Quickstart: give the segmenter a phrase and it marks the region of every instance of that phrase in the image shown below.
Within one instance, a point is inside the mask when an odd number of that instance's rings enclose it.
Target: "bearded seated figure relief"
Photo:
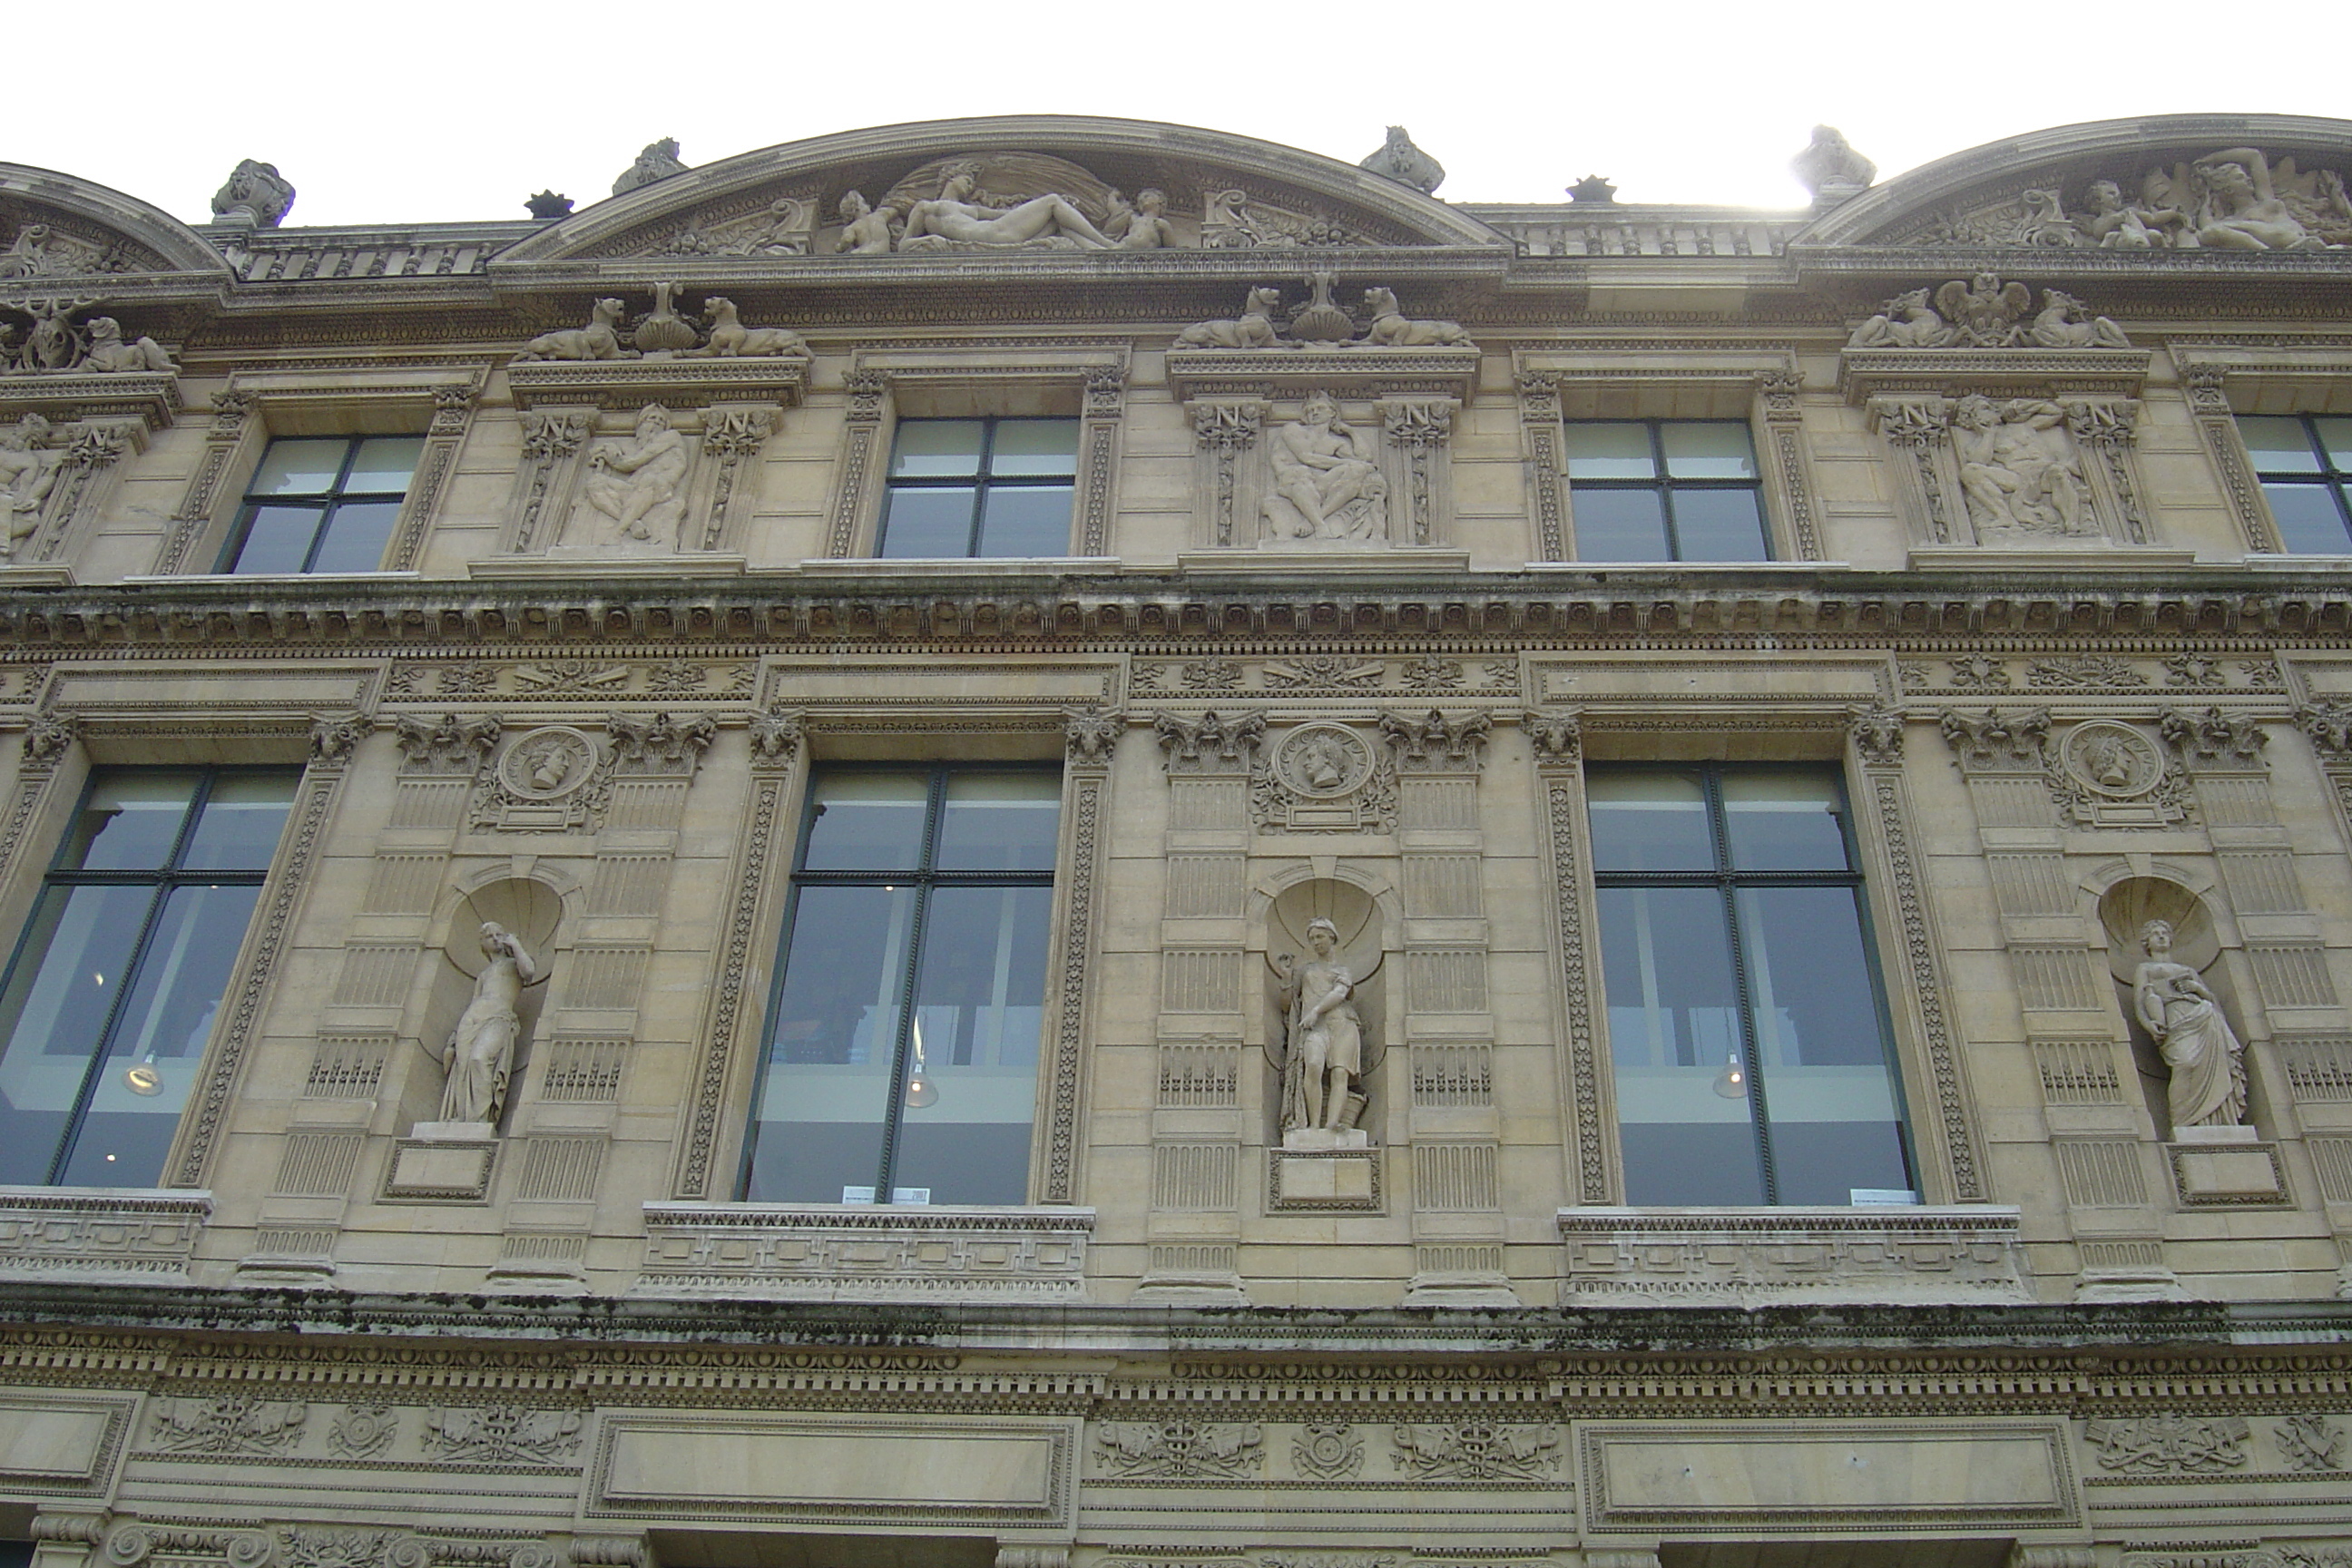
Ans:
[[[1269,440],[1272,492],[1262,510],[1269,543],[1384,543],[1388,536],[1388,488],[1376,462],[1376,449],[1366,434],[1339,424],[1337,405],[1325,394],[1309,396],[1297,421],[1276,429]]]

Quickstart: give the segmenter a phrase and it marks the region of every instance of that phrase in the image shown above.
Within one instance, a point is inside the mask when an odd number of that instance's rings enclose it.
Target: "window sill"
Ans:
[[[1076,1301],[1083,1299],[1085,1253],[1096,1222],[1092,1208],[660,1203],[644,1205],[647,1240],[644,1268],[629,1294],[641,1297],[719,1297],[793,1301],[981,1300]]]
[[[1993,1304],[2031,1301],[2016,1206],[1971,1205],[1952,1206],[1601,1207],[1560,1209],[1555,1218],[1565,1253],[1563,1305],[1738,1307],[1788,1304]]]
[[[342,583],[367,584],[421,581],[422,574],[413,570],[341,574],[199,574],[129,575],[121,580],[121,585],[194,584],[215,587],[247,586],[296,584],[310,585]]]
[[[30,1278],[152,1284],[185,1283],[195,1244],[214,1209],[211,1193],[196,1189],[0,1186],[0,1278],[21,1280]]]
[[[796,567],[802,575],[865,578],[929,575],[983,577],[1025,577],[1041,575],[1115,574],[1123,569],[1118,557],[827,557],[804,559]]]

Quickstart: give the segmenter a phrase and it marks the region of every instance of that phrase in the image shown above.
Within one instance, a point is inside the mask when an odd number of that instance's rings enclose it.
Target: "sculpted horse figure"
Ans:
[[[1269,286],[1250,289],[1240,318],[1206,321],[1184,328],[1177,336],[1176,346],[1208,348],[1255,348],[1274,346],[1279,340],[1271,316],[1281,305],[1280,290]]]
[[[1371,288],[1365,290],[1364,304],[1372,320],[1364,342],[1374,346],[1429,346],[1466,344],[1470,342],[1465,329],[1456,321],[1433,319],[1416,320],[1404,317],[1393,290],[1384,288]]]
[[[738,307],[727,298],[712,296],[703,301],[712,320],[707,346],[690,353],[695,357],[732,357],[808,356],[810,351],[799,333],[789,329],[774,327],[747,327],[740,321]]]
[[[583,361],[609,360],[637,357],[634,352],[621,347],[618,327],[626,308],[619,299],[601,299],[594,302],[591,321],[583,327],[551,331],[532,339],[516,357],[518,363],[559,360]]]

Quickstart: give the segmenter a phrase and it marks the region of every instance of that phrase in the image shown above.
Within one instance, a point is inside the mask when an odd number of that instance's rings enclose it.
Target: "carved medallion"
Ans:
[[[574,792],[588,781],[595,763],[595,746],[584,732],[567,727],[551,727],[534,731],[517,741],[499,763],[499,776],[509,790],[525,801],[553,801]]]
[[[471,816],[474,826],[502,831],[570,831],[591,824],[610,795],[610,760],[587,733],[568,726],[547,726],[528,732],[512,742],[477,792]]]
[[[1390,832],[1394,825],[1396,792],[1392,767],[1352,728],[1337,722],[1315,721],[1292,728],[1259,763],[1252,791],[1254,818],[1262,829],[1281,832]]]
[[[1297,727],[1276,747],[1273,766],[1281,782],[1297,795],[1314,800],[1333,800],[1359,790],[1373,771],[1374,760],[1370,745],[1347,727],[1332,723],[1314,723]]]
[[[2156,744],[2137,728],[2116,721],[2095,720],[2074,726],[2055,747],[2053,789],[2063,809],[2079,826],[2111,827],[2159,827],[2178,823],[2187,816],[2186,791],[2181,780],[2168,771]]]

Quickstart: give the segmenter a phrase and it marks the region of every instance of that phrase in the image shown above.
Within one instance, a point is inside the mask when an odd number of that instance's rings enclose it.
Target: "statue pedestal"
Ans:
[[[474,1122],[424,1122],[416,1124],[408,1137],[397,1140],[386,1169],[382,1201],[417,1203],[446,1202],[478,1204],[488,1202],[492,1170],[499,1144],[494,1127]]]
[[[1381,1151],[1371,1148],[1360,1129],[1331,1133],[1314,1129],[1285,1136],[1321,1139],[1352,1138],[1362,1141],[1349,1146],[1332,1144],[1306,1148],[1287,1147],[1269,1151],[1268,1210],[1273,1213],[1299,1212],[1383,1214]]]
[[[1328,1152],[1343,1150],[1361,1151],[1370,1149],[1369,1134],[1365,1130],[1358,1128],[1333,1130],[1316,1128],[1300,1128],[1286,1131],[1283,1140],[1283,1151],[1296,1152]]]
[[[2259,1143],[2261,1140],[2258,1130],[2251,1126],[2234,1125],[2196,1125],[2175,1130],[2173,1142],[2182,1145],[2221,1145]]]
[[[2167,1150],[2180,1204],[2186,1208],[2284,1206],[2289,1201],[2277,1144],[2233,1135],[2254,1131],[2244,1128],[2183,1128]],[[2226,1139],[2188,1137],[2188,1133],[2219,1133],[2233,1134]]]

